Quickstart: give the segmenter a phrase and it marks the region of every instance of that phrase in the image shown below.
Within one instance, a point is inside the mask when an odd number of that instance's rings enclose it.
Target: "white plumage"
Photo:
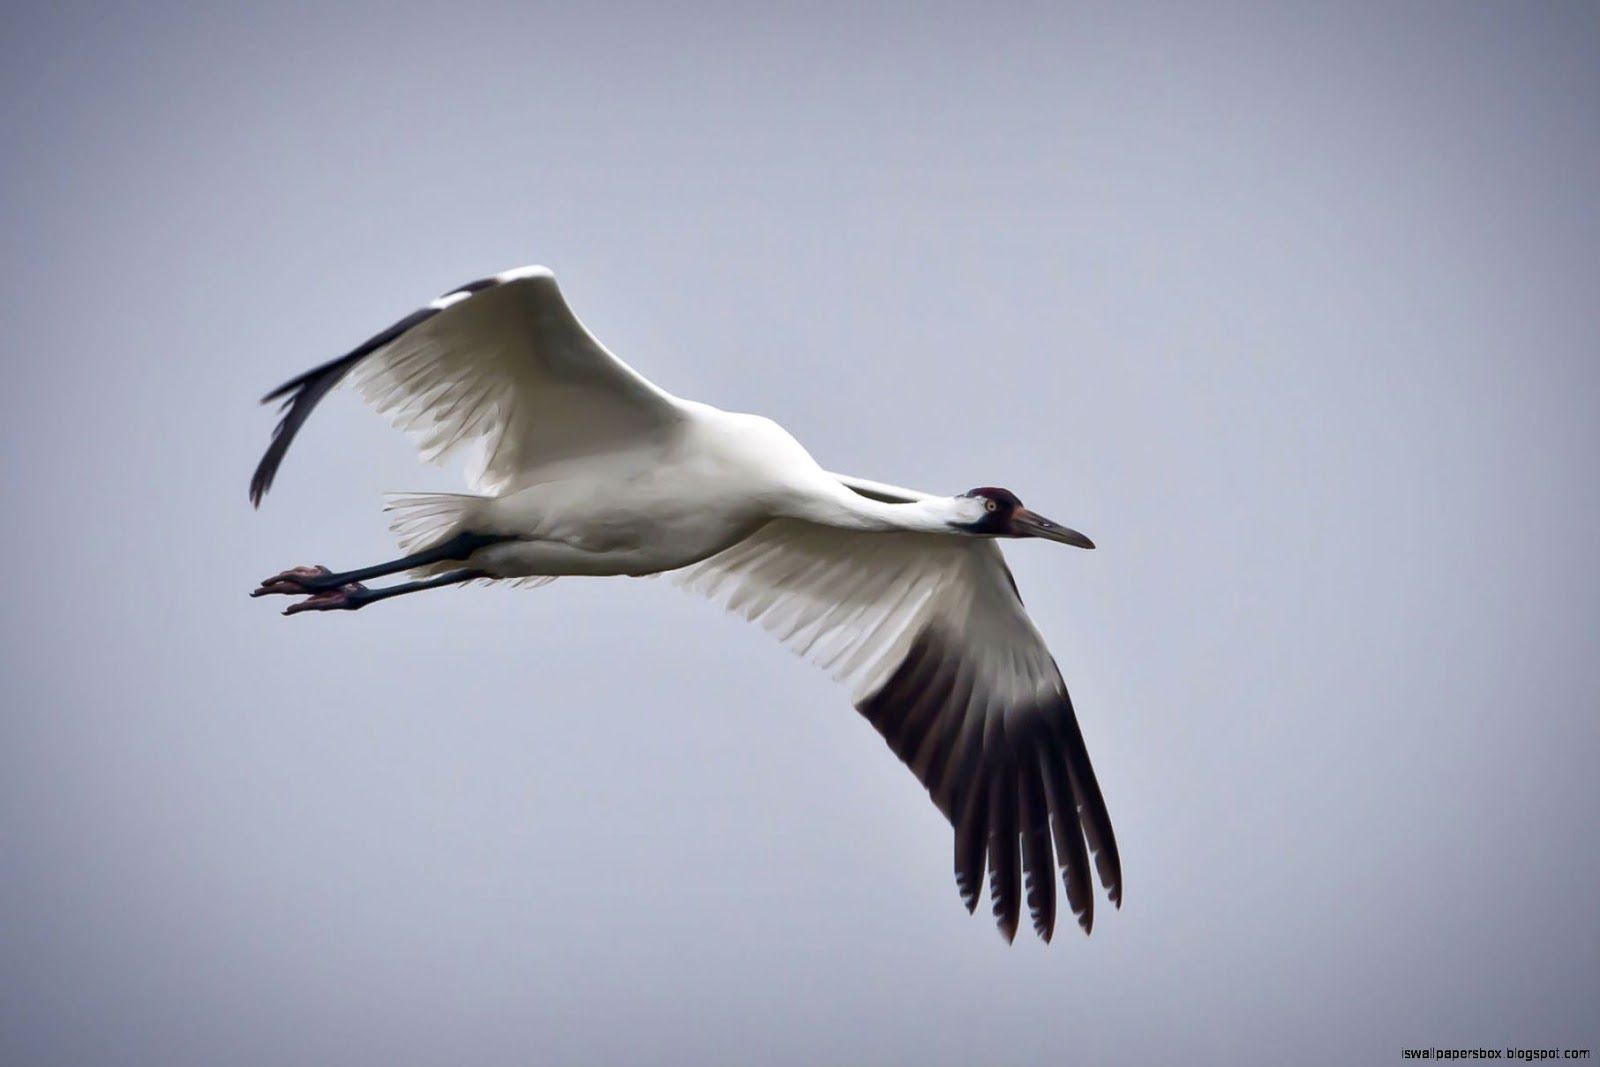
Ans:
[[[1018,598],[996,538],[1032,536],[1090,548],[1087,538],[1030,512],[1005,489],[984,488],[951,498],[828,473],[783,429],[764,417],[731,413],[669,395],[606,351],[571,313],[548,270],[528,266],[452,290],[350,352],[287,383],[266,399],[285,399],[285,413],[251,483],[251,499],[259,505],[297,431],[321,397],[344,380],[415,441],[425,458],[440,461],[470,448],[469,494],[405,494],[392,498],[393,527],[408,555],[393,562],[336,574],[320,567],[285,570],[255,592],[306,596],[288,611],[352,610],[394,595],[470,580],[548,581],[562,575],[638,575],[674,571],[685,587],[721,601],[846,682],[859,709],[921,780],[956,830],[956,876],[968,908],[975,906],[986,867],[995,914],[1007,939],[1014,935],[1024,891],[1036,930],[1048,940],[1055,918],[1054,866],[1060,865],[1070,906],[1087,932],[1094,914],[1088,851],[1113,902],[1121,902],[1120,868],[1111,827],[1060,672]],[[407,570],[418,580],[375,590],[360,583]]]

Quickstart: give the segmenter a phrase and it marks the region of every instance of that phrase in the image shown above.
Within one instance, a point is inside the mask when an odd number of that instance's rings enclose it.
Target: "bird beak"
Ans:
[[[1026,508],[1019,508],[1013,515],[1011,521],[1011,532],[1013,536],[1042,538],[1084,549],[1092,549],[1096,547],[1090,539],[1078,531],[1057,524]]]

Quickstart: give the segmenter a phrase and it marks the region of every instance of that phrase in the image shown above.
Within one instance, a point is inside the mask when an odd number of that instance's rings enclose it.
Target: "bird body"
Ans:
[[[299,428],[326,392],[346,381],[416,440],[426,457],[439,460],[470,444],[477,453],[467,472],[473,494],[401,494],[391,499],[394,529],[407,556],[339,574],[322,567],[293,568],[265,581],[255,593],[304,596],[285,613],[358,609],[377,600],[461,582],[674,573],[685,587],[725,603],[849,684],[857,707],[925,786],[955,830],[955,874],[964,902],[975,908],[986,868],[996,919],[1008,940],[1014,935],[1024,895],[1036,930],[1048,940],[1055,921],[1054,867],[1060,867],[1069,906],[1086,932],[1094,919],[1089,858],[1114,903],[1121,903],[1120,864],[1108,817],[1061,674],[1023,607],[997,539],[1035,537],[1092,549],[1088,538],[1029,511],[1007,490],[984,486],[952,498],[829,473],[777,422],[671,396],[607,352],[572,315],[548,270],[534,267],[509,272],[452,290],[345,355],[297,377],[266,398],[284,400],[284,413],[250,486],[258,505]],[[417,580],[373,590],[366,580],[408,571]]]
[[[652,574],[696,563],[744,539],[765,521],[793,509],[802,480],[793,473],[799,461],[822,472],[797,442],[768,419],[727,413],[701,404],[682,404],[682,418],[648,448],[594,457],[555,476],[485,502],[485,530],[519,534],[521,541],[484,550],[489,571],[498,575]]]
[[[465,560],[495,578],[642,575],[675,570],[699,562],[749,537],[765,522],[788,518],[861,531],[917,531],[948,537],[950,521],[976,521],[983,514],[981,501],[940,498],[885,504],[850,492],[837,477],[826,472],[793,436],[767,417],[728,412],[700,403],[679,401],[683,418],[646,447],[570,461],[531,484],[491,497],[456,496],[460,512],[440,536],[471,530],[516,538],[484,547]]]

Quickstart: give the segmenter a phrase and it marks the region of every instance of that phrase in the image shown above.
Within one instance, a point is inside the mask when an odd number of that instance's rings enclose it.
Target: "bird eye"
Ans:
[[[997,510],[998,505],[996,501],[992,499],[986,499],[985,505],[987,512],[993,512]]]

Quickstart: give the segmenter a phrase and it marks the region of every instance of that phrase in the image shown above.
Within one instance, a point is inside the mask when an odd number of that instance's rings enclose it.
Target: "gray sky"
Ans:
[[[1404,5],[794,9],[263,5],[13,8],[0,47],[6,558],[0,764],[0,1060],[16,1064],[833,1063],[1386,1063],[1408,1045],[1597,1046],[1600,969],[1597,701],[1600,341],[1600,10],[1590,4]],[[379,493],[458,485],[346,394],[317,412],[260,514],[245,503],[246,480],[273,421],[254,398],[459,282],[529,261],[553,265],[575,309],[608,345],[670,391],[779,419],[832,468],[948,492],[996,483],[1097,540],[1095,554],[1024,543],[1009,558],[1072,687],[1122,847],[1128,897],[1092,936],[1004,945],[987,916],[965,917],[952,884],[948,826],[838,688],[759,632],[662,582],[570,580],[539,590],[443,591],[347,615],[286,619],[246,594],[260,577],[295,563],[362,564],[392,555]]]

